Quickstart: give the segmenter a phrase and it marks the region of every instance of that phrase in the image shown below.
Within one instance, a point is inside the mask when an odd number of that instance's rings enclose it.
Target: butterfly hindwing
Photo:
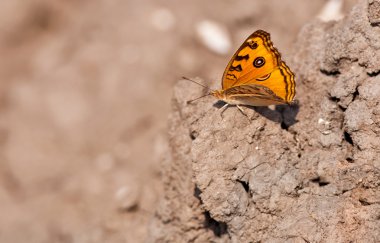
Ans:
[[[283,99],[279,97],[271,90],[265,86],[252,84],[253,85],[245,85],[235,86],[226,90],[226,94],[230,99],[235,101],[239,104],[249,105],[254,106],[266,106],[274,104],[284,104]]]
[[[248,82],[251,84],[262,85],[268,88],[284,101],[282,103],[290,103],[293,99],[295,95],[295,87],[294,74],[290,71],[289,67],[284,62],[280,62],[282,63],[277,67],[266,77],[264,77],[262,81],[254,80],[252,82]]]

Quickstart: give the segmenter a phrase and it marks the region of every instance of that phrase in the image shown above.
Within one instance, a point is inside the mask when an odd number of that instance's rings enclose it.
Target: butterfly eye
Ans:
[[[255,58],[255,59],[253,63],[254,67],[258,68],[262,67],[265,63],[265,59],[262,57],[259,57]]]

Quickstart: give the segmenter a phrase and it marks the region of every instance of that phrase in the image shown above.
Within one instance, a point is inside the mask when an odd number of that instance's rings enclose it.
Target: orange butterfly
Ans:
[[[240,110],[239,105],[260,106],[264,106],[282,104],[291,104],[295,95],[295,86],[294,75],[287,65],[281,59],[281,55],[275,47],[270,39],[270,34],[262,30],[257,30],[247,38],[233,56],[225,69],[222,80],[222,90],[211,90],[207,95],[212,95],[230,105],[237,105]]]

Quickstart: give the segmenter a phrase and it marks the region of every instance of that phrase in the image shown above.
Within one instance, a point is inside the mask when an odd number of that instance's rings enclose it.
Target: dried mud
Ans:
[[[327,23],[316,20],[305,25],[299,34],[293,51],[287,61],[296,74],[298,105],[288,106],[245,108],[248,118],[234,107],[228,108],[221,116],[219,103],[209,97],[190,104],[185,102],[200,95],[206,91],[183,80],[179,81],[175,88],[170,119],[169,148],[163,167],[164,193],[152,224],[150,239],[159,242],[380,242],[380,35],[379,16],[380,2],[371,0],[359,2],[344,19]]]

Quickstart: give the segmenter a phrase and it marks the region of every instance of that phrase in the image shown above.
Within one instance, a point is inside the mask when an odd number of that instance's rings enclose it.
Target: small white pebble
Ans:
[[[158,30],[162,31],[166,31],[170,30],[174,27],[176,20],[175,22],[175,18],[173,14],[169,9],[163,8],[159,8],[154,11],[151,16],[151,22],[154,27]]]
[[[203,20],[196,25],[196,28],[197,34],[201,42],[209,49],[214,52],[218,54],[227,54],[229,51],[231,47],[231,39],[229,34],[225,28],[224,28],[219,24],[215,22],[207,20]]]
[[[318,120],[318,124],[329,125],[330,123],[330,122],[323,119],[324,118],[319,118]]]
[[[115,195],[115,198],[117,202],[119,208],[125,210],[130,210],[137,206],[138,204],[139,198],[139,194],[137,189],[133,187],[123,186],[118,189]]]
[[[254,148],[257,150],[260,148],[257,146]]]
[[[342,12],[343,1],[341,0],[329,0],[324,6],[322,10],[320,12],[318,16],[319,19],[326,22],[334,20],[338,20],[344,17],[343,13]]]

